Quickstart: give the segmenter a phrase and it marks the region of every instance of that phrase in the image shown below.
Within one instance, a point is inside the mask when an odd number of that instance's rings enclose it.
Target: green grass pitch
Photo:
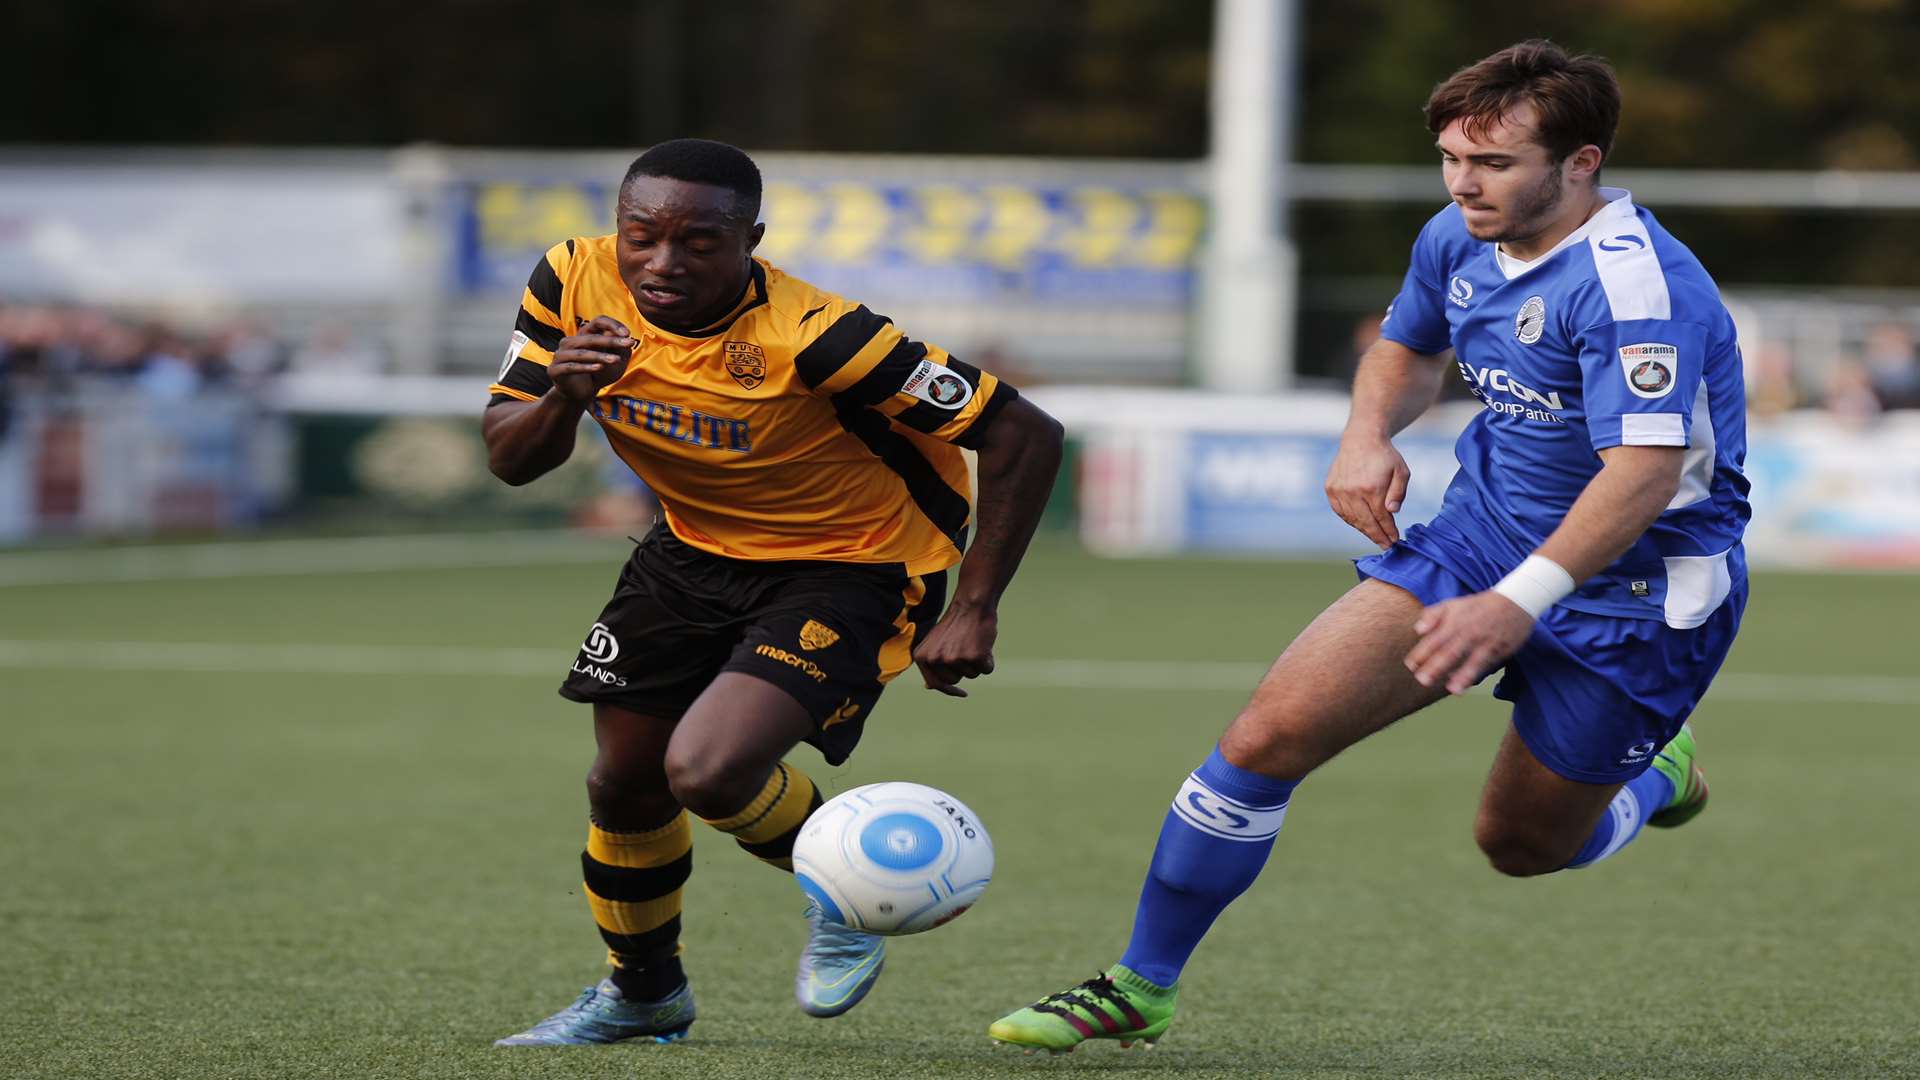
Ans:
[[[0,1077],[968,1077],[1085,1074],[1148,1077],[1788,1077],[1920,1075],[1919,668],[1913,634],[1920,577],[1763,574],[1726,676],[1696,717],[1715,804],[1686,829],[1653,834],[1594,870],[1514,882],[1489,871],[1469,836],[1475,798],[1505,716],[1484,692],[1442,705],[1358,747],[1302,786],[1266,875],[1224,916],[1187,971],[1179,1020],[1151,1055],[1099,1043],[1054,1060],[995,1050],[983,1032],[995,1016],[1104,968],[1123,947],[1138,885],[1166,802],[1292,632],[1352,580],[1343,562],[1099,561],[1054,544],[1033,554],[1003,609],[1002,671],[960,702],[922,691],[912,672],[886,696],[851,764],[830,772],[809,749],[797,756],[828,792],[895,777],[947,787],[980,813],[997,843],[998,875],[979,906],[951,927],[894,943],[881,985],[857,1011],[833,1022],[805,1018],[790,998],[803,899],[790,882],[701,829],[685,945],[701,1015],[687,1044],[505,1051],[488,1044],[567,1002],[602,969],[577,876],[590,736],[585,713],[552,690],[613,580],[624,541],[522,538],[190,550],[0,556]]]

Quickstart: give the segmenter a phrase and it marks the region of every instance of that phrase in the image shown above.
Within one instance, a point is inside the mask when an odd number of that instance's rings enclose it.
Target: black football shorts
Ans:
[[[663,522],[640,541],[621,572],[616,589],[589,632],[559,693],[570,700],[618,705],[646,715],[678,718],[720,672],[739,670],[784,688],[810,712],[818,728],[809,741],[835,766],[850,755],[885,684],[911,664],[911,652],[938,617],[945,601],[946,571],[913,577],[901,564],[864,564],[807,560],[747,561],[714,555],[683,543]]]

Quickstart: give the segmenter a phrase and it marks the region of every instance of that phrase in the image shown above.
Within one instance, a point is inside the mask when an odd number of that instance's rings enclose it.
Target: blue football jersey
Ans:
[[[1621,444],[1686,447],[1681,487],[1666,510],[1628,552],[1562,602],[1572,608],[1604,615],[1660,619],[1679,629],[1699,626],[1742,581],[1744,560],[1732,557],[1748,520],[1743,372],[1735,328],[1714,283],[1695,257],[1622,189],[1602,188],[1607,205],[1550,251],[1524,264],[1470,235],[1457,205],[1450,205],[1426,223],[1413,248],[1409,270],[1383,325],[1383,335],[1423,355],[1453,350],[1459,371],[1485,406],[1456,442],[1459,468],[1445,496],[1442,515],[1481,546],[1474,557],[1513,567],[1545,541],[1601,466],[1597,451]]]

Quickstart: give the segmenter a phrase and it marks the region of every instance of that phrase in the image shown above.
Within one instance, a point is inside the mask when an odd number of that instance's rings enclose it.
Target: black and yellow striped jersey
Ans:
[[[600,391],[591,411],[617,453],[658,496],[672,531],[688,544],[719,555],[750,560],[801,559],[903,564],[908,574],[930,573],[960,560],[972,512],[968,468],[960,447],[976,448],[998,411],[1018,395],[1014,388],[934,347],[905,337],[887,318],[754,259],[746,294],[727,316],[696,333],[669,332],[646,322],[617,272],[614,235],[571,239],[550,249],[534,269],[493,394],[535,401],[552,386],[545,369],[562,338],[596,316],[611,316],[630,328],[637,343],[625,374]]]

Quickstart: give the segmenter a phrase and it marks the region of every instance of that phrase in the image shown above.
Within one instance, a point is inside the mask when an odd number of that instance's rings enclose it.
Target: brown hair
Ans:
[[[1460,70],[1434,88],[1424,108],[1428,129],[1437,134],[1454,120],[1464,118],[1463,127],[1467,136],[1478,139],[1515,107],[1531,102],[1537,115],[1535,138],[1559,162],[1589,143],[1599,148],[1605,161],[1610,152],[1621,109],[1621,92],[1613,69],[1601,56],[1571,55],[1550,40],[1533,39],[1510,46]]]

